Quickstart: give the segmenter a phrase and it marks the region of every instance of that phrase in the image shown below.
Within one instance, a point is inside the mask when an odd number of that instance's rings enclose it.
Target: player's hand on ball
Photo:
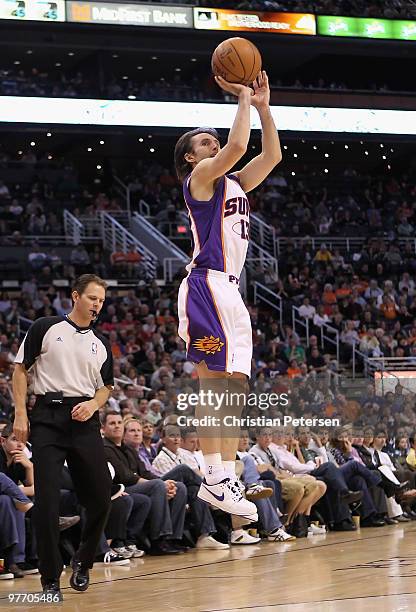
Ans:
[[[220,76],[215,76],[215,80],[218,85],[225,91],[234,95],[238,97],[245,94],[252,96],[254,92],[251,88],[241,84],[228,82]]]
[[[78,404],[72,409],[71,414],[73,420],[81,421],[85,421],[89,419],[94,413],[98,409],[98,405],[96,400],[92,399]]]
[[[267,75],[265,71],[260,71],[256,79],[253,83],[254,94],[251,98],[251,105],[258,109],[262,107],[269,106],[270,100],[270,91],[268,79]]]

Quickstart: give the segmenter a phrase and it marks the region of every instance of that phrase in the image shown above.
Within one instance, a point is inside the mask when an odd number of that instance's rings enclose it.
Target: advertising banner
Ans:
[[[196,7],[194,10],[194,25],[195,29],[217,30],[241,31],[254,32],[270,32],[280,34],[316,35],[316,19],[314,14],[258,12]]]
[[[332,36],[339,36],[384,39],[416,40],[416,21],[393,20],[330,16],[317,16],[318,32],[319,35]]]
[[[139,4],[96,2],[92,1],[84,2],[83,1],[67,1],[67,21],[94,24],[104,24],[138,26],[174,27],[183,28],[192,28],[192,8],[183,6],[171,6],[163,4],[154,5],[150,4]]]
[[[65,21],[65,0],[59,0],[50,1],[46,0],[0,0],[0,19],[45,21],[58,21],[62,22]]]

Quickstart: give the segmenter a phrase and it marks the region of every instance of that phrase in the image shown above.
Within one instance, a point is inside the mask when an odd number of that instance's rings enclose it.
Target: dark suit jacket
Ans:
[[[136,484],[140,477],[149,480],[158,478],[145,468],[144,464],[135,451],[124,443],[118,446],[110,440],[104,437],[103,439],[105,451],[106,460],[113,465],[115,472],[114,482],[123,484],[129,486]]]

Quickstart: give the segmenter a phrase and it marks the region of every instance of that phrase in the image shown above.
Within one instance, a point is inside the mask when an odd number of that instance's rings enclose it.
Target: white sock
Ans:
[[[234,480],[238,477],[236,477],[235,466],[235,461],[222,461],[222,465],[223,465],[226,476]]]
[[[226,476],[223,465],[221,455],[220,453],[214,453],[212,454],[208,454],[204,456],[206,466],[206,470],[205,479],[208,484],[215,484],[223,480]]]

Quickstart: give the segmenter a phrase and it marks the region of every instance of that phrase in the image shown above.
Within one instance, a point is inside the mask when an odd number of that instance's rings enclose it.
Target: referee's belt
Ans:
[[[42,395],[36,395],[36,399],[41,401],[46,404],[72,404],[84,401],[87,401],[91,399],[90,397],[82,396],[78,396],[74,397],[64,396],[62,391],[58,392],[48,392]]]

